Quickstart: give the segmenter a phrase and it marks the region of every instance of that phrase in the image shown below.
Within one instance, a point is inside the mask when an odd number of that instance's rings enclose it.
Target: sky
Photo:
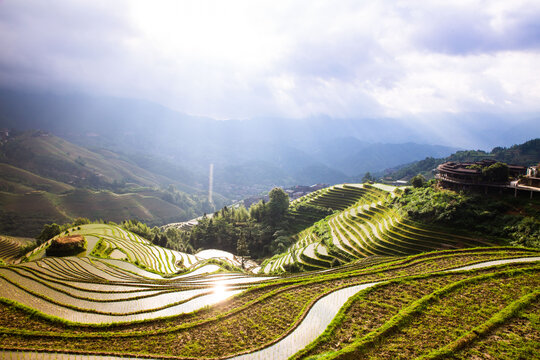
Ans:
[[[485,113],[509,117],[540,112],[540,0],[440,1],[318,1],[274,0],[270,1],[198,0],[194,1],[90,0],[0,0],[0,86],[58,92],[79,92],[150,100],[185,113],[223,119],[243,119],[263,117],[306,118],[323,115],[335,118],[370,118],[383,117],[424,119],[443,114]]]

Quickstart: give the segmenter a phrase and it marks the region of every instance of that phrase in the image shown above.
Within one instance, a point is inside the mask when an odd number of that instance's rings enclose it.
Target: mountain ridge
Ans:
[[[135,160],[137,154],[162,162],[165,168],[177,168],[175,175],[182,177],[180,182],[207,183],[209,165],[213,163],[216,170],[234,167],[261,167],[267,164],[276,170],[274,175],[256,178],[256,182],[288,186],[294,184],[319,182],[334,183],[348,181],[350,176],[358,176],[367,171],[374,171],[429,156],[439,156],[443,152],[451,153],[455,148],[427,145],[408,145],[398,152],[382,148],[396,146],[391,144],[400,139],[389,134],[409,134],[407,126],[391,119],[368,120],[334,119],[323,116],[297,120],[268,118],[220,121],[208,118],[187,115],[147,101],[75,94],[65,95],[43,93],[39,94],[10,91],[0,89],[0,127],[18,129],[43,129],[76,144],[91,149],[107,149],[119,154],[124,154],[145,169],[155,173],[157,167],[150,162]],[[217,178],[213,180],[215,190],[230,198],[249,196],[254,193],[228,192],[238,184],[223,183]],[[286,170],[292,177],[291,182],[281,182],[284,178],[278,169]],[[365,160],[379,157],[378,161],[371,161],[368,167],[360,165]],[[381,157],[395,157],[392,161],[380,162]],[[253,190],[257,193],[269,189],[260,187]],[[333,154],[323,159],[322,154]],[[355,162],[355,156],[364,160]],[[372,153],[371,148],[379,149]]]
[[[485,158],[489,158],[510,164],[526,166],[536,165],[540,160],[540,138],[536,138],[527,141],[521,144],[516,144],[507,148],[498,146],[494,148],[489,152],[478,150],[469,150],[459,151],[443,158],[437,158],[429,157],[418,161],[403,165],[395,169],[387,169],[379,176],[384,176],[386,180],[392,180],[409,179],[418,174],[422,174],[426,178],[433,178],[433,171],[438,165],[448,161],[462,162],[471,161],[477,161]]]
[[[197,183],[185,184],[170,178],[150,172],[139,167],[128,158],[119,154],[103,149],[96,152],[72,144],[65,140],[43,131],[14,132],[3,139],[0,145],[0,232],[15,235],[36,236],[44,224],[54,222],[64,223],[79,217],[95,219],[105,218],[117,222],[127,219],[134,218],[156,225],[174,221],[187,220],[207,212],[214,212],[214,206],[223,206],[229,201],[216,192],[213,197],[214,205],[209,203],[206,191]]]

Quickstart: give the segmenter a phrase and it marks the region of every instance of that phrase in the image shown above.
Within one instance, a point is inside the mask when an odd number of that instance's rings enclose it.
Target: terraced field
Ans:
[[[500,247],[440,251],[409,256],[372,256],[340,267],[281,277],[271,277],[219,271],[219,265],[201,263],[189,272],[174,276],[147,271],[126,261],[97,258],[90,255],[78,257],[44,258],[17,265],[0,267],[0,350],[0,358],[69,358],[70,354],[78,354],[84,359],[117,356],[164,358],[208,358],[275,359],[315,357],[359,358],[360,354],[376,358],[408,358],[416,356],[432,357],[449,349],[455,354],[471,352],[485,340],[480,334],[518,327],[523,316],[538,306],[540,251]],[[150,246],[133,234],[109,228],[100,234],[119,250],[129,242],[133,250],[139,244]],[[157,257],[161,263],[152,268],[171,269],[164,261],[172,259],[161,250],[146,253],[147,258]],[[435,323],[441,328],[435,333],[430,329],[429,341],[423,341],[426,330]],[[402,340],[409,338],[422,343],[421,348]],[[82,227],[81,232],[96,234],[98,229]],[[511,264],[488,262],[515,258]],[[397,350],[404,346],[411,348],[401,353]],[[116,235],[125,242],[112,242]],[[469,270],[461,267],[477,263]],[[378,344],[375,353],[370,344]],[[453,331],[443,331],[446,326]]]
[[[5,236],[0,235],[0,259],[8,263],[12,263],[16,261],[20,257],[21,253],[25,246],[35,243],[35,239],[25,238],[19,237]]]
[[[440,229],[413,222],[399,215],[389,205],[392,198],[396,195],[394,187],[381,185],[353,184],[344,184],[315,192],[297,200],[291,204],[290,219],[306,223],[318,221],[296,235],[296,242],[284,253],[265,262],[261,271],[267,274],[274,274],[284,272],[294,264],[306,270],[328,269],[334,265],[347,263],[359,259],[375,256],[401,256],[440,249],[450,249],[492,245],[486,240],[459,235]],[[338,210],[333,214],[321,220],[315,218],[308,212],[298,212],[294,210],[301,203],[315,205]]]
[[[240,271],[238,259],[232,254],[217,250],[206,250],[194,255],[165,249],[117,226],[94,224],[70,229],[61,236],[81,234],[87,242],[87,250],[72,257],[46,257],[48,241],[28,254],[22,263],[0,266],[0,359],[88,359],[135,358],[218,359],[404,359],[475,358],[487,354],[493,358],[540,358],[538,316],[540,290],[540,250],[510,247],[494,247],[480,240],[413,223],[395,213],[388,204],[395,194],[392,187],[341,185],[314,193],[293,203],[289,216],[313,224],[314,220],[309,213],[294,210],[302,203],[313,203],[336,212],[301,231],[288,251],[271,259],[251,273]],[[15,254],[16,242],[3,242],[4,254]],[[294,266],[308,271],[287,273]]]
[[[234,267],[240,266],[241,261],[231,254],[224,252],[218,256],[207,256],[203,252],[202,256],[198,256],[164,248],[157,246],[145,239],[118,226],[102,224],[90,224],[71,229],[58,236],[75,235],[83,235],[88,243],[86,253],[78,256],[90,256],[94,258],[100,258],[102,262],[119,267],[126,267],[131,271],[138,271],[142,269],[161,275],[169,276],[196,268],[210,258],[215,258]],[[31,260],[36,260],[44,257],[46,249],[52,239],[26,255]]]

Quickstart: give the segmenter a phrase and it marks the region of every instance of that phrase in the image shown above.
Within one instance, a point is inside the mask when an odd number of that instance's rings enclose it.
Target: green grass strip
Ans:
[[[492,330],[508,321],[522,310],[538,299],[540,298],[540,290],[536,290],[528,294],[513,302],[482,324],[476,327],[472,330],[449,344],[441,348],[416,358],[418,360],[428,360],[441,359],[452,354],[466,346],[472,342],[488,333]]]
[[[540,271],[540,265],[528,268],[506,270],[472,277],[455,282],[445,286],[415,301],[410,305],[403,309],[384,324],[371,332],[340,350],[316,355],[310,358],[317,359],[321,358],[328,359],[335,359],[344,355],[350,355],[359,352],[373,344],[408,322],[409,319],[421,312],[430,304],[436,301],[442,296],[457,290],[467,285],[476,283],[494,278],[510,275],[515,275],[527,272],[536,272]],[[315,340],[305,348],[294,355],[289,359],[297,359],[304,358],[307,353],[313,349],[320,343],[328,339],[337,327],[342,323],[345,318],[345,312],[349,309],[353,302],[357,301],[368,292],[374,291],[379,287],[398,282],[420,279],[432,276],[474,272],[474,270],[468,270],[468,271],[436,273],[419,275],[398,279],[386,281],[369,288],[361,291],[349,299],[340,310],[334,319],[320,337]]]
[[[214,321],[220,318],[226,317],[241,311],[246,308],[288,289],[300,286],[316,283],[322,283],[330,281],[363,275],[383,274],[386,271],[391,271],[406,268],[423,262],[423,259],[430,260],[449,257],[454,253],[466,253],[462,255],[477,255],[477,254],[462,250],[450,250],[441,252],[448,255],[442,256],[437,256],[440,252],[413,255],[400,260],[379,264],[360,269],[352,269],[348,271],[335,273],[331,272],[322,274],[318,274],[314,277],[306,276],[293,276],[286,278],[271,280],[265,284],[253,285],[241,294],[234,295],[231,299],[240,297],[252,291],[261,290],[266,287],[281,286],[236,308],[230,310],[213,318],[201,320],[164,329],[155,330],[155,333],[164,333],[178,331],[204,323]],[[43,314],[40,311],[29,308],[21,304],[18,308],[29,313],[39,316],[48,320],[70,326],[98,327],[105,328],[114,325],[111,323],[91,324],[83,324]],[[113,324],[115,325],[123,325],[170,319],[179,315],[171,315],[149,320],[121,321]],[[143,331],[120,335],[113,333],[105,334],[99,336],[144,336],[149,333]],[[0,301],[8,304],[15,305],[14,302],[0,297]],[[26,332],[37,335],[54,336],[53,334],[46,334],[39,332]],[[494,255],[493,253],[485,252],[486,248],[480,248],[480,253]],[[0,333],[13,333],[13,330],[1,329]],[[480,259],[472,263],[494,260],[494,258],[489,259]],[[411,276],[398,275],[397,279],[410,278]],[[345,287],[351,284],[338,287],[328,291],[329,292]],[[203,308],[189,314],[194,315],[204,310]],[[502,253],[503,257],[516,254]],[[507,266],[503,264],[493,268],[501,268]],[[60,336],[72,337],[73,335],[64,334]],[[427,276],[438,273],[434,272],[427,275],[420,275],[421,276]],[[525,250],[523,249],[509,248],[512,250]],[[470,262],[458,266],[470,265]],[[82,334],[82,336],[91,336],[91,334]],[[476,269],[464,272],[474,272]],[[445,269],[439,269],[440,272]],[[414,277],[419,275],[411,275]]]

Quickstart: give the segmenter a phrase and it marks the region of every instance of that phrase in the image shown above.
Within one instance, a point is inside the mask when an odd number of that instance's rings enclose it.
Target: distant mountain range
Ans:
[[[134,218],[153,224],[180,221],[218,208],[227,203],[267,191],[274,186],[310,185],[316,183],[332,184],[359,181],[366,172],[376,173],[424,158],[443,159],[458,150],[449,131],[438,138],[434,132],[392,119],[376,119],[346,120],[323,117],[295,120],[282,119],[220,120],[187,115],[150,102],[109,97],[98,97],[79,94],[66,95],[29,93],[0,90],[0,204],[1,231],[17,235],[33,235],[43,223],[67,221],[77,216],[115,220]],[[497,138],[486,121],[475,121],[467,126],[469,138]],[[533,133],[540,128],[540,122],[522,122],[523,127],[504,122],[510,139],[512,131]],[[213,163],[214,205],[208,203],[209,165]],[[23,234],[16,224],[27,223]],[[431,145],[442,139],[446,145]],[[457,119],[459,125],[467,120]]]
[[[299,120],[274,119],[233,120],[223,121],[186,115],[146,101],[82,95],[61,95],[28,93],[0,90],[0,128],[25,130],[38,129],[48,131],[70,142],[93,150],[98,153],[107,153],[130,161],[146,171],[201,190],[207,187],[209,165],[214,164],[214,185],[217,192],[227,197],[237,199],[266,190],[275,185],[284,185],[344,182],[354,177],[430,156],[445,156],[455,151],[456,147],[420,144],[407,141],[397,144],[391,142],[409,138],[422,139],[411,135],[419,133],[419,129],[411,129],[390,119],[364,120],[339,120],[322,117]]]

